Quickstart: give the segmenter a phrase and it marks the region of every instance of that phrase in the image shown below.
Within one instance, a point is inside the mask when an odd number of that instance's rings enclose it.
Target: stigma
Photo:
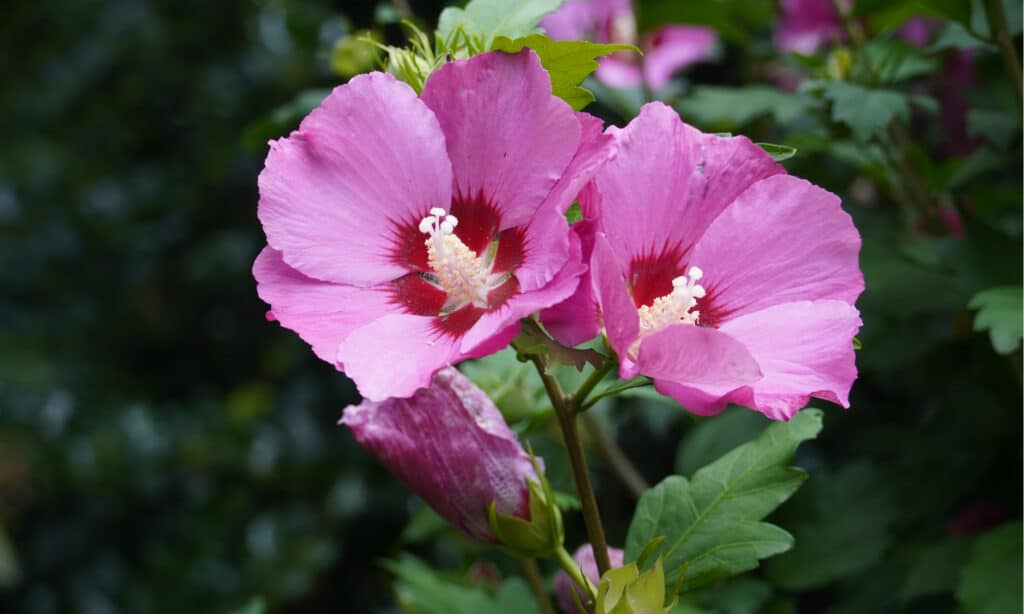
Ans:
[[[446,293],[448,298],[441,311],[441,316],[468,305],[484,308],[489,307],[488,294],[508,276],[491,274],[495,249],[489,249],[479,256],[463,243],[454,232],[459,222],[455,216],[447,213],[444,209],[435,207],[420,222],[419,231],[429,236],[425,241],[427,249],[428,263],[431,270],[425,277]]]
[[[706,294],[705,288],[697,283],[703,276],[703,271],[695,266],[691,266],[686,275],[677,277],[672,280],[673,291],[654,300],[651,305],[645,305],[639,308],[640,328],[640,334],[645,335],[654,333],[672,324],[683,323],[695,325],[699,323],[700,312],[695,309],[698,299],[703,298]]]

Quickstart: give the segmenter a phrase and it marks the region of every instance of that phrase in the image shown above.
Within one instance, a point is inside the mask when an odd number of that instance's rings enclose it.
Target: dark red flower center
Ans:
[[[453,198],[449,212],[434,208],[426,219],[393,222],[393,245],[392,260],[408,269],[408,274],[392,282],[393,300],[411,314],[435,317],[435,328],[440,333],[456,336],[464,335],[486,312],[499,308],[518,292],[519,284],[513,273],[521,265],[524,255],[524,234],[519,227],[501,230],[500,212],[486,197],[479,193],[473,197],[458,196]]]

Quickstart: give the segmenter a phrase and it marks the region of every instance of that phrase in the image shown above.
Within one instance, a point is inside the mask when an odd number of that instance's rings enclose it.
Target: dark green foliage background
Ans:
[[[0,24],[0,135],[0,594],[0,611],[30,614],[228,612],[260,595],[274,612],[357,612],[396,607],[389,573],[379,562],[408,549],[444,569],[455,583],[517,570],[506,557],[479,549],[431,522],[403,487],[376,465],[336,423],[342,408],[358,399],[350,382],[314,357],[297,337],[266,321],[248,268],[264,240],[254,213],[265,139],[286,133],[302,114],[299,92],[332,87],[342,81],[330,71],[329,52],[347,28],[373,25],[375,4],[325,1],[68,0],[12,3]],[[1021,352],[996,355],[986,334],[971,331],[970,297],[993,286],[1021,283],[1020,126],[1006,142],[986,144],[995,160],[955,186],[945,183],[961,162],[941,155],[942,136],[927,115],[910,120],[918,163],[933,188],[970,203],[965,238],[911,230],[915,222],[885,196],[886,169],[836,116],[807,127],[805,113],[785,113],[792,100],[742,98],[767,110],[735,110],[733,125],[711,98],[702,117],[696,96],[681,104],[685,117],[705,130],[731,130],[801,149],[786,168],[840,194],[864,235],[864,328],[852,411],[827,407],[823,436],[799,449],[798,462],[812,478],[771,520],[796,535],[797,547],[746,578],[706,588],[693,601],[712,611],[953,611],[964,573],[977,593],[1007,559],[983,555],[964,568],[981,530],[1021,517]],[[675,406],[636,396],[597,410],[652,483],[677,470],[686,475],[759,432],[764,420],[747,411],[696,421]],[[730,41],[723,61],[690,72],[691,83],[738,87],[769,53],[765,3],[743,0],[751,10],[706,12]],[[1003,67],[993,52],[978,61],[984,82],[966,95],[973,106],[1012,117],[1014,106]],[[612,542],[622,545],[634,503],[594,458],[600,497]],[[571,490],[561,453],[544,427],[531,435],[559,490]],[[953,521],[980,505],[996,512],[965,535]],[[595,89],[600,102],[590,109],[619,124],[629,115]],[[651,2],[643,19],[672,20],[673,2]],[[416,14],[432,24],[441,2],[411,2]],[[579,517],[567,515],[570,547],[583,541]],[[869,207],[850,195],[859,188],[877,192]],[[400,45],[400,30],[389,24],[383,35]]]

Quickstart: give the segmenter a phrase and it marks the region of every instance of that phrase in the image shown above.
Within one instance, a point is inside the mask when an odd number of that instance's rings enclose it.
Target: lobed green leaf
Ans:
[[[807,477],[805,472],[788,464],[800,442],[815,437],[822,427],[822,411],[810,409],[798,413],[791,421],[774,423],[758,436],[696,472],[691,481],[681,476],[670,476],[642,496],[627,535],[626,546],[626,561],[633,561],[654,538],[667,537],[656,552],[664,558],[666,579],[677,577],[684,564],[687,568],[683,589],[689,590],[757,567],[759,560],[788,550],[793,544],[793,537],[782,528],[760,521],[794,493]]]

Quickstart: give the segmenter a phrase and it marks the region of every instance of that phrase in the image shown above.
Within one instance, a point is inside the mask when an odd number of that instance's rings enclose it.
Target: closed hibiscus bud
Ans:
[[[542,465],[526,453],[492,401],[467,378],[452,367],[435,373],[431,386],[419,390],[409,398],[394,398],[381,401],[369,401],[347,408],[340,421],[349,427],[358,442],[446,520],[471,538],[484,542],[505,546],[492,529],[491,516],[502,519],[500,527],[511,526],[512,519],[527,525],[539,513],[541,524],[552,524],[547,505],[553,506],[553,499],[543,486]],[[505,529],[509,536],[527,533],[533,538],[535,532]]]

